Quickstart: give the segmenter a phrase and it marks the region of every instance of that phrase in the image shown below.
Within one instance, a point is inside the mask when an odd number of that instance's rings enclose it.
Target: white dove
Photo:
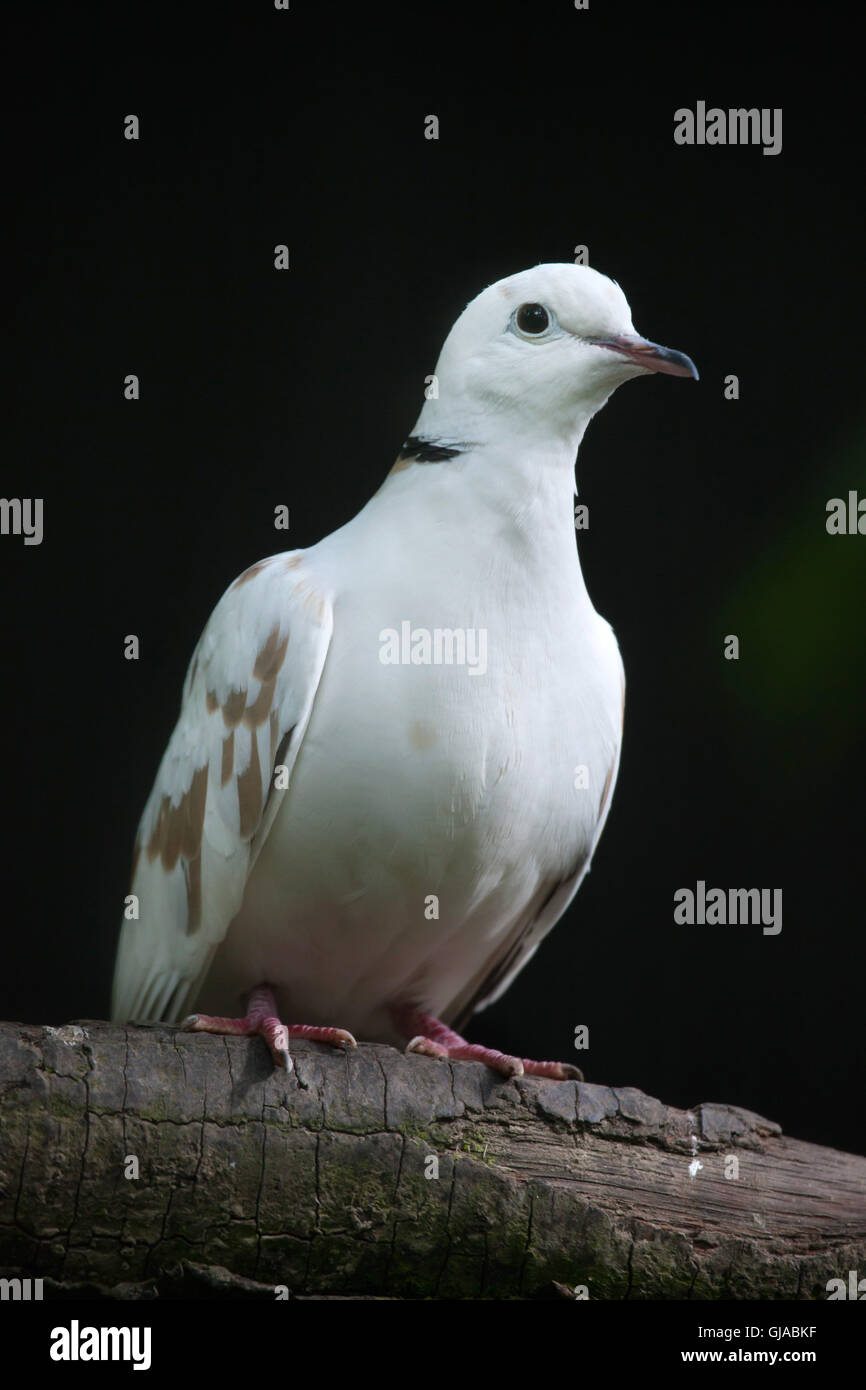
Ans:
[[[140,822],[131,885],[140,917],[122,923],[111,1002],[114,1020],[184,1020],[187,1030],[263,1036],[276,1062],[290,1069],[291,1036],[354,1047],[356,1035],[431,1056],[482,1061],[504,1075],[580,1076],[568,1063],[530,1061],[466,1042],[456,1029],[503,993],[574,898],[603,828],[617,774],[623,721],[624,672],[613,630],[593,609],[578,562],[573,509],[575,457],[587,424],[620,383],[649,371],[698,378],[690,358],[639,338],[619,285],[587,266],[545,263],[491,285],[469,304],[449,333],[418,421],[381,488],[353,520],[309,549],[276,554],[248,568],[220,599],[197,645],[184,684],[181,711]]]

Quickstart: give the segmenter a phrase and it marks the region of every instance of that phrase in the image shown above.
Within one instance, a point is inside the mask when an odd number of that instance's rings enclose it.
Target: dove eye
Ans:
[[[549,325],[550,319],[549,313],[543,305],[536,303],[528,303],[520,306],[516,313],[515,320],[517,326],[521,332],[532,335],[538,335],[544,332]]]

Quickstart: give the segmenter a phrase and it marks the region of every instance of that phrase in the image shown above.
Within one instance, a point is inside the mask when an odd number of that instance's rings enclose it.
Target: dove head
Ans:
[[[436,366],[437,397],[426,400],[415,433],[489,442],[518,435],[540,442],[545,437],[578,444],[587,423],[618,386],[631,377],[655,372],[698,378],[694,363],[684,354],[645,340],[635,330],[626,296],[615,282],[587,265],[545,263],[492,284],[469,303],[449,333]]]

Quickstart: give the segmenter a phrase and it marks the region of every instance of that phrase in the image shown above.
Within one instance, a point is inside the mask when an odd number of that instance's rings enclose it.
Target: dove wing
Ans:
[[[137,900],[138,920],[123,920],[112,991],[112,1019],[177,1021],[183,1017],[243,899],[246,882],[290,784],[292,772],[309,720],[333,630],[333,608],[305,572],[303,552],[290,552],[258,562],[238,578],[218,602],[193,654],[184,685],[181,711],[141,819],[135,848],[130,892]],[[275,765],[287,769],[275,779]]]
[[[443,1014],[443,1019],[458,1032],[467,1026],[472,1016],[502,996],[516,977],[532,957],[544,938],[568,908],[590,868],[592,858],[605,825],[619,768],[621,748],[621,731],[601,794],[597,823],[589,849],[563,879],[543,886],[527,913],[500,946],[494,955],[466,986]],[[625,678],[621,669],[622,691],[622,709],[624,718]]]

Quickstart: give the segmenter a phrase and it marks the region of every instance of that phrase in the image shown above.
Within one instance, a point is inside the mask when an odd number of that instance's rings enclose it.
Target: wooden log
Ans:
[[[827,1299],[827,1281],[866,1267],[866,1159],[788,1138],[776,1124],[738,1107],[713,1102],[678,1111],[631,1088],[524,1078],[506,1081],[478,1064],[437,1062],[369,1044],[347,1054],[314,1044],[293,1044],[294,1073],[275,1072],[262,1041],[186,1034],[168,1027],[127,1027],[87,1020],[57,1028],[0,1023],[0,1278],[43,1278],[46,1297],[60,1293],[133,1298],[192,1296],[291,1297],[694,1299]]]

